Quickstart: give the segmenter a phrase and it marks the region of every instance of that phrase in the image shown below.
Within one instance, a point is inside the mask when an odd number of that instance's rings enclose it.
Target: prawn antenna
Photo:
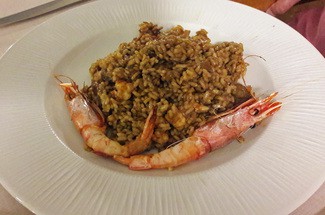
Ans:
[[[176,145],[186,139],[187,138],[182,138],[184,139],[181,139],[173,143],[172,143],[166,147],[166,149],[170,148]]]
[[[245,57],[244,60],[245,60],[250,57],[257,57],[265,61],[266,63],[266,59],[261,56],[257,55],[249,55]]]

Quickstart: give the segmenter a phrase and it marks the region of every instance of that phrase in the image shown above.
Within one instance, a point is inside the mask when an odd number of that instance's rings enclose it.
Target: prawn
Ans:
[[[133,170],[140,170],[162,168],[167,168],[171,169],[178,166],[200,158],[212,151],[225,146],[235,139],[239,139],[243,133],[264,119],[269,117],[278,111],[281,108],[282,102],[272,102],[272,100],[278,93],[273,93],[260,101],[253,97],[236,108],[221,115],[212,118],[204,125],[195,130],[193,135],[189,137],[177,144],[158,153],[153,154],[137,155],[127,158],[115,155],[113,158],[122,164],[126,165]]]
[[[109,139],[105,134],[106,129],[104,116],[99,108],[94,104],[89,102],[85,95],[78,89],[78,85],[71,79],[69,77],[70,83],[63,83],[58,77],[66,77],[61,75],[56,75],[55,78],[60,82],[60,86],[63,90],[65,94],[65,99],[71,119],[83,138],[87,146],[91,148],[95,153],[106,156],[112,156],[116,155],[126,157],[140,153],[146,150],[150,145],[157,116],[155,108],[150,112],[146,120],[143,131],[135,140],[130,142],[125,145],[121,145],[119,142]]]

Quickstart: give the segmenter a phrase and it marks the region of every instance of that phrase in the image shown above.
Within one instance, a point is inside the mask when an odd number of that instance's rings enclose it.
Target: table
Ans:
[[[36,26],[40,24],[50,18],[65,11],[72,9],[82,4],[88,3],[95,0],[89,0],[86,2],[78,3],[64,8],[39,17],[35,18],[19,23],[4,27],[0,27],[0,56],[2,56],[10,46],[26,34]],[[325,183],[315,192],[316,193],[302,205],[289,215],[302,215],[309,214],[313,215],[316,214],[318,215],[325,214]],[[19,214],[22,215],[31,215],[34,214],[22,205],[14,198],[0,185],[0,214],[3,215]],[[26,1],[16,0],[0,0],[0,17],[2,17],[22,11],[44,3],[50,2],[52,0],[30,0]]]

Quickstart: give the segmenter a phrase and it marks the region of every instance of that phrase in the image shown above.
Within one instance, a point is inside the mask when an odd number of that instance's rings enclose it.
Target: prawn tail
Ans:
[[[149,115],[146,120],[143,132],[141,135],[140,139],[145,140],[151,140],[151,138],[153,134],[154,129],[157,117],[157,108],[153,108],[153,109],[149,114]]]
[[[130,166],[129,165],[131,162],[131,158],[127,158],[122,156],[114,155],[113,158],[114,160],[124,165]]]
[[[113,159],[118,162],[129,167],[129,169],[134,170],[143,170],[152,169],[152,165],[150,163],[150,155],[136,155],[128,158],[120,156],[113,156]]]
[[[148,149],[150,145],[152,136],[153,134],[156,121],[157,117],[157,110],[155,107],[149,114],[146,120],[143,130],[142,134],[137,137],[134,141],[129,142],[126,146],[128,147],[129,155],[133,155],[138,154]]]

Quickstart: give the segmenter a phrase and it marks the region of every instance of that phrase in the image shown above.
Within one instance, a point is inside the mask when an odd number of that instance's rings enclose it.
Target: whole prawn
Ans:
[[[128,165],[131,170],[140,170],[162,168],[172,168],[200,158],[213,150],[223,147],[242,135],[246,131],[257,123],[277,112],[281,107],[281,102],[272,102],[272,100],[278,93],[273,93],[265,99],[259,100],[254,98],[250,99],[231,111],[212,118],[204,125],[196,130],[192,136],[173,146],[155,154],[136,155],[128,158],[117,156],[112,157],[117,161],[125,165]]]
[[[78,89],[78,85],[70,78],[60,75],[56,75],[55,77],[60,83],[60,85],[64,92],[66,101],[71,119],[82,136],[87,146],[91,148],[96,153],[101,155],[110,156],[118,155],[119,156],[128,157],[132,155],[138,154],[144,151],[149,147],[154,130],[155,122],[157,117],[155,108],[149,114],[146,120],[143,131],[135,140],[130,142],[126,145],[122,145],[118,142],[110,139],[105,135],[106,126],[104,124],[104,118],[102,113],[97,106],[89,102],[82,92]],[[63,83],[60,79],[61,76],[69,79],[70,83]]]

